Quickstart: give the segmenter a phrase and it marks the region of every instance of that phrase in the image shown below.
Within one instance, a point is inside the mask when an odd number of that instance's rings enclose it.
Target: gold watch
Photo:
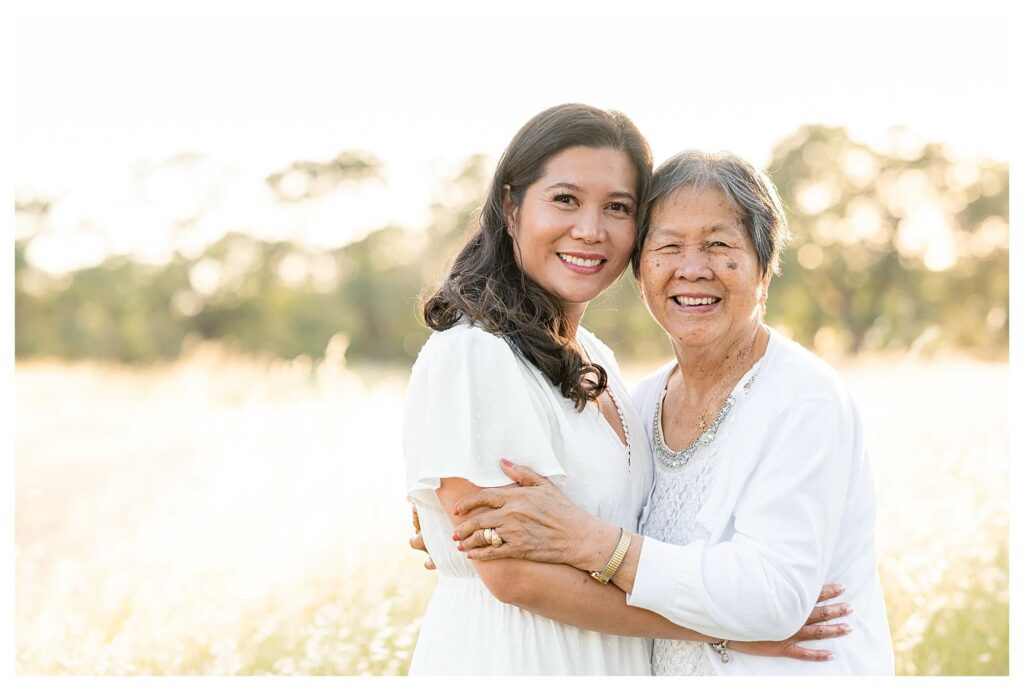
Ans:
[[[589,573],[593,578],[603,584],[607,584],[614,576],[624,559],[629,547],[631,539],[631,533],[623,528],[620,533],[620,537],[617,546],[605,568],[601,572],[595,571]]]

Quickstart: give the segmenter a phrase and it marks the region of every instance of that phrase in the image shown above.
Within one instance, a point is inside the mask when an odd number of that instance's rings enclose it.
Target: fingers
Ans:
[[[813,624],[833,620],[850,614],[853,610],[852,606],[846,603],[839,603],[832,605],[821,605],[813,609],[811,614],[806,623]]]
[[[783,655],[790,658],[807,661],[828,661],[834,659],[834,655],[831,651],[805,648],[795,644],[801,641],[833,639],[848,635],[852,629],[848,624],[827,625],[823,624],[809,624],[803,627],[789,640],[794,641],[784,649]],[[845,608],[849,605],[837,605],[836,608]],[[820,607],[815,610],[829,609],[829,607]]]
[[[460,551],[470,551],[474,549],[483,547],[490,546],[490,542],[484,538],[484,530],[477,530],[464,539],[459,543],[457,548]]]
[[[834,659],[834,654],[830,651],[805,648],[795,645],[789,645],[783,652],[783,656],[794,659],[808,661],[828,661]]]
[[[517,465],[506,459],[501,459],[501,467],[504,473],[510,478],[514,480],[521,486],[537,486],[551,483],[548,479],[525,466]]]
[[[415,549],[426,552],[425,543],[421,534],[421,530],[416,504],[411,504],[412,514],[412,521],[415,534],[409,541],[410,546]],[[426,570],[436,570],[436,566],[428,553],[428,558],[424,561],[423,565]]]
[[[414,536],[409,539],[409,545],[414,549],[426,552],[427,550],[421,533],[417,532]]]
[[[837,583],[833,583],[831,584],[825,584],[822,589],[817,602],[821,602],[840,596],[845,590],[845,586]]]
[[[493,510],[479,512],[456,526],[451,539],[458,541],[464,536],[469,536],[488,527],[497,527],[501,525],[501,514]]]
[[[508,544],[506,543],[497,548],[488,546],[465,551],[467,558],[476,561],[483,561],[515,557],[516,555]]]
[[[501,508],[506,502],[507,498],[503,489],[499,488],[490,488],[471,493],[461,498],[457,503],[454,511],[455,515],[464,515],[474,509],[480,507]]]
[[[848,635],[852,629],[849,625],[845,624],[830,625],[822,624],[804,625],[792,639],[795,642],[836,638]]]

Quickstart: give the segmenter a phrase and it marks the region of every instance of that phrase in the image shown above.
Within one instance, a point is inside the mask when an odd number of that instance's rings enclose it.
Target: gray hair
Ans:
[[[717,189],[723,193],[738,213],[755,249],[762,276],[769,272],[779,274],[780,257],[789,235],[787,222],[775,185],[767,175],[740,157],[729,152],[710,153],[698,150],[684,150],[661,164],[654,172],[639,227],[632,263],[634,275],[639,276],[640,254],[648,235],[650,220],[657,205],[685,186],[693,186],[697,189]]]

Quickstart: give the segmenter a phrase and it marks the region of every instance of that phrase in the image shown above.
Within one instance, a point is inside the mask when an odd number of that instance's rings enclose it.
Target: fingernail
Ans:
[[[457,550],[460,551],[464,551],[464,548],[462,543],[460,541],[459,544],[457,546]]]
[[[514,464],[506,459],[502,459],[501,461],[501,465],[507,468],[511,468]]]
[[[457,530],[453,532],[452,537],[453,541],[459,541],[460,537],[458,532]]]
[[[834,655],[835,654],[829,653],[826,658],[827,661],[831,661],[834,660]]]
[[[854,609],[852,605],[846,605],[844,609],[844,613],[848,615],[854,611]]]
[[[453,512],[456,515],[460,515],[460,511],[458,506],[456,506]]]
[[[466,558],[469,559],[473,559],[473,558],[471,554],[467,552],[466,554]]]
[[[838,584],[837,587],[837,591],[840,592],[840,593],[845,591],[845,585],[841,584]]]
[[[845,634],[848,634],[852,629],[849,625],[845,624],[841,624],[840,627],[840,631]]]

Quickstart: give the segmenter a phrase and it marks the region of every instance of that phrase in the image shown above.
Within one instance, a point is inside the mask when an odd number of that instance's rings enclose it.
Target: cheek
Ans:
[[[613,245],[618,253],[623,254],[627,260],[634,250],[637,238],[637,236],[634,225],[629,223],[629,226],[621,229],[620,231],[615,233],[615,239]]]
[[[722,255],[715,263],[716,270],[721,272],[723,280],[744,282],[748,281],[755,282],[759,281],[760,275],[756,259],[752,259],[744,255],[739,257],[737,254]]]
[[[545,264],[549,253],[544,250],[543,245],[536,236],[527,236],[523,238],[522,234],[519,239],[519,249],[516,253],[516,259],[520,269],[532,279],[540,281],[547,270]]]
[[[650,257],[646,259],[641,259],[640,274],[638,278],[638,283],[642,296],[646,302],[648,298],[657,295],[664,290],[666,283],[667,272],[671,271],[669,264],[665,262],[663,258]]]
[[[640,262],[640,266],[638,282],[642,288],[649,286],[650,278],[655,275],[660,271],[662,264],[661,260],[647,256],[642,256]]]

